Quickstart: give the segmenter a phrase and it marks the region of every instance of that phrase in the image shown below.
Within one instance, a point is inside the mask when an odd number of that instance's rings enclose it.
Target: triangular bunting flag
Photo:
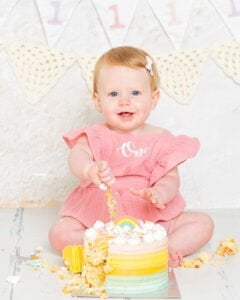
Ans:
[[[225,24],[235,38],[240,38],[240,29],[239,31],[240,25],[240,1],[234,0],[227,1],[225,0],[209,0],[210,4],[211,3],[218,13],[222,18]]]
[[[15,6],[18,1],[19,0],[3,0],[5,1],[0,1],[0,27],[2,27],[4,23],[9,16],[12,10]]]
[[[73,64],[76,60],[76,56],[51,49],[29,44],[13,43],[7,49],[7,53],[16,76],[22,87],[28,99],[29,103],[33,104],[37,102],[55,85],[57,81]]]
[[[208,55],[208,50],[203,50],[193,49],[186,51],[178,52],[174,52],[166,55],[155,57],[155,60],[159,71],[160,79],[160,85],[163,90],[171,97],[181,104],[185,104],[189,103],[195,89],[198,83],[201,70],[202,66]]]
[[[225,73],[226,74],[232,78],[235,82],[240,83],[240,42],[234,41],[234,40],[227,43],[225,43],[212,49],[211,55],[217,64],[218,65],[222,68]]]
[[[112,47],[121,46],[123,42],[128,31],[129,25],[130,25],[136,8],[139,0],[120,0],[122,1],[114,0],[92,0],[93,4],[94,5],[98,15],[101,23],[108,38],[109,42]]]
[[[75,10],[77,5],[82,1],[80,0],[57,0],[53,1],[45,0],[35,0],[37,4],[39,12],[44,29],[48,44],[51,47],[55,45],[59,39],[65,27],[71,18]]]
[[[98,58],[97,56],[81,56],[78,58],[78,62],[81,69],[84,80],[85,80],[88,87],[90,91],[91,92],[92,92],[93,76],[93,72],[95,64]]]
[[[154,14],[162,26],[165,32],[176,49],[180,49],[188,23],[189,17],[190,17],[193,0],[184,0],[184,5],[182,1],[174,0],[148,0],[149,5],[151,8]]]
[[[222,19],[212,5],[206,0],[196,0],[193,4],[192,8],[192,12],[189,19],[189,24],[186,31],[186,36],[185,34],[186,39],[184,43],[186,50],[186,43],[188,46],[201,43],[202,47],[208,47],[210,39],[212,44],[219,41],[219,37],[216,33],[216,27],[219,31],[223,28],[223,36],[226,34],[228,37],[228,31],[225,25],[222,20]]]

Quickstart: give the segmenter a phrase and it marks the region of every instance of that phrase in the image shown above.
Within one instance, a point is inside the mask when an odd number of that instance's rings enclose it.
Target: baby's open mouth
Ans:
[[[134,115],[133,114],[132,112],[122,112],[118,113],[119,116],[123,118],[130,118]]]

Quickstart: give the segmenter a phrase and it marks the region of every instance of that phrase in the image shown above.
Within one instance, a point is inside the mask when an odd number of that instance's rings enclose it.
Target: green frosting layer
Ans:
[[[142,297],[159,296],[164,291],[168,285],[168,271],[163,271],[165,272],[161,272],[149,275],[139,276],[118,276],[110,275],[106,277],[105,287],[109,296],[118,297]]]

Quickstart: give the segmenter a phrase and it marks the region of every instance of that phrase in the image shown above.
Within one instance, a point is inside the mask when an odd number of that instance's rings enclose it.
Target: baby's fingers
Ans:
[[[151,202],[154,206],[160,209],[163,209],[167,206],[164,204],[160,203],[156,197],[154,195],[151,189],[145,188],[147,189],[142,189],[138,190],[130,189],[130,192],[135,195],[138,196],[139,196],[146,200]]]
[[[100,181],[108,186],[112,185],[115,181],[115,179],[109,166],[107,162],[105,161],[100,161],[99,164],[99,171],[98,173]]]
[[[144,192],[144,190],[135,190],[132,188],[131,187],[130,192],[134,195],[139,196],[143,198]]]
[[[155,205],[154,206],[160,209],[163,209],[167,206],[165,204],[159,203],[155,203]]]
[[[112,177],[113,177],[112,173],[109,167],[107,169],[101,170],[99,172],[99,177],[103,178]]]
[[[92,182],[98,186],[102,183],[102,182],[98,175],[96,174],[97,175],[93,175],[92,180]]]
[[[150,189],[142,189],[138,190],[130,189],[130,192],[135,195],[139,196],[148,201],[152,201],[150,202],[155,203],[155,199],[152,197],[152,193]]]
[[[109,166],[107,162],[108,161],[98,161],[98,164],[99,172],[106,172],[104,171],[109,170]]]
[[[100,176],[100,178],[101,182],[107,185],[107,186],[111,186],[115,181],[115,179],[111,174],[107,176]]]

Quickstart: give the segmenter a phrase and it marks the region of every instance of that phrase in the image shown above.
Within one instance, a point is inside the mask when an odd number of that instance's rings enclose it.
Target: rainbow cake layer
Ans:
[[[94,261],[95,267],[95,275],[91,274],[94,278],[98,274],[100,269],[106,274],[102,274],[101,279],[95,287],[99,288],[102,284],[108,296],[113,297],[156,297],[161,295],[168,285],[168,249],[166,232],[164,228],[158,224],[155,224],[149,221],[135,221],[131,218],[125,218],[120,220],[115,224],[111,222],[105,224],[99,221],[96,222],[93,227],[87,230],[85,236],[85,246],[84,250],[87,257]],[[99,262],[99,252],[96,245],[102,249],[107,247],[104,256],[101,255],[100,263],[96,263],[96,255]],[[83,274],[85,278],[90,278],[86,271],[94,264],[91,263],[84,269]],[[88,282],[89,287],[94,285]],[[90,268],[92,273],[94,268]]]

